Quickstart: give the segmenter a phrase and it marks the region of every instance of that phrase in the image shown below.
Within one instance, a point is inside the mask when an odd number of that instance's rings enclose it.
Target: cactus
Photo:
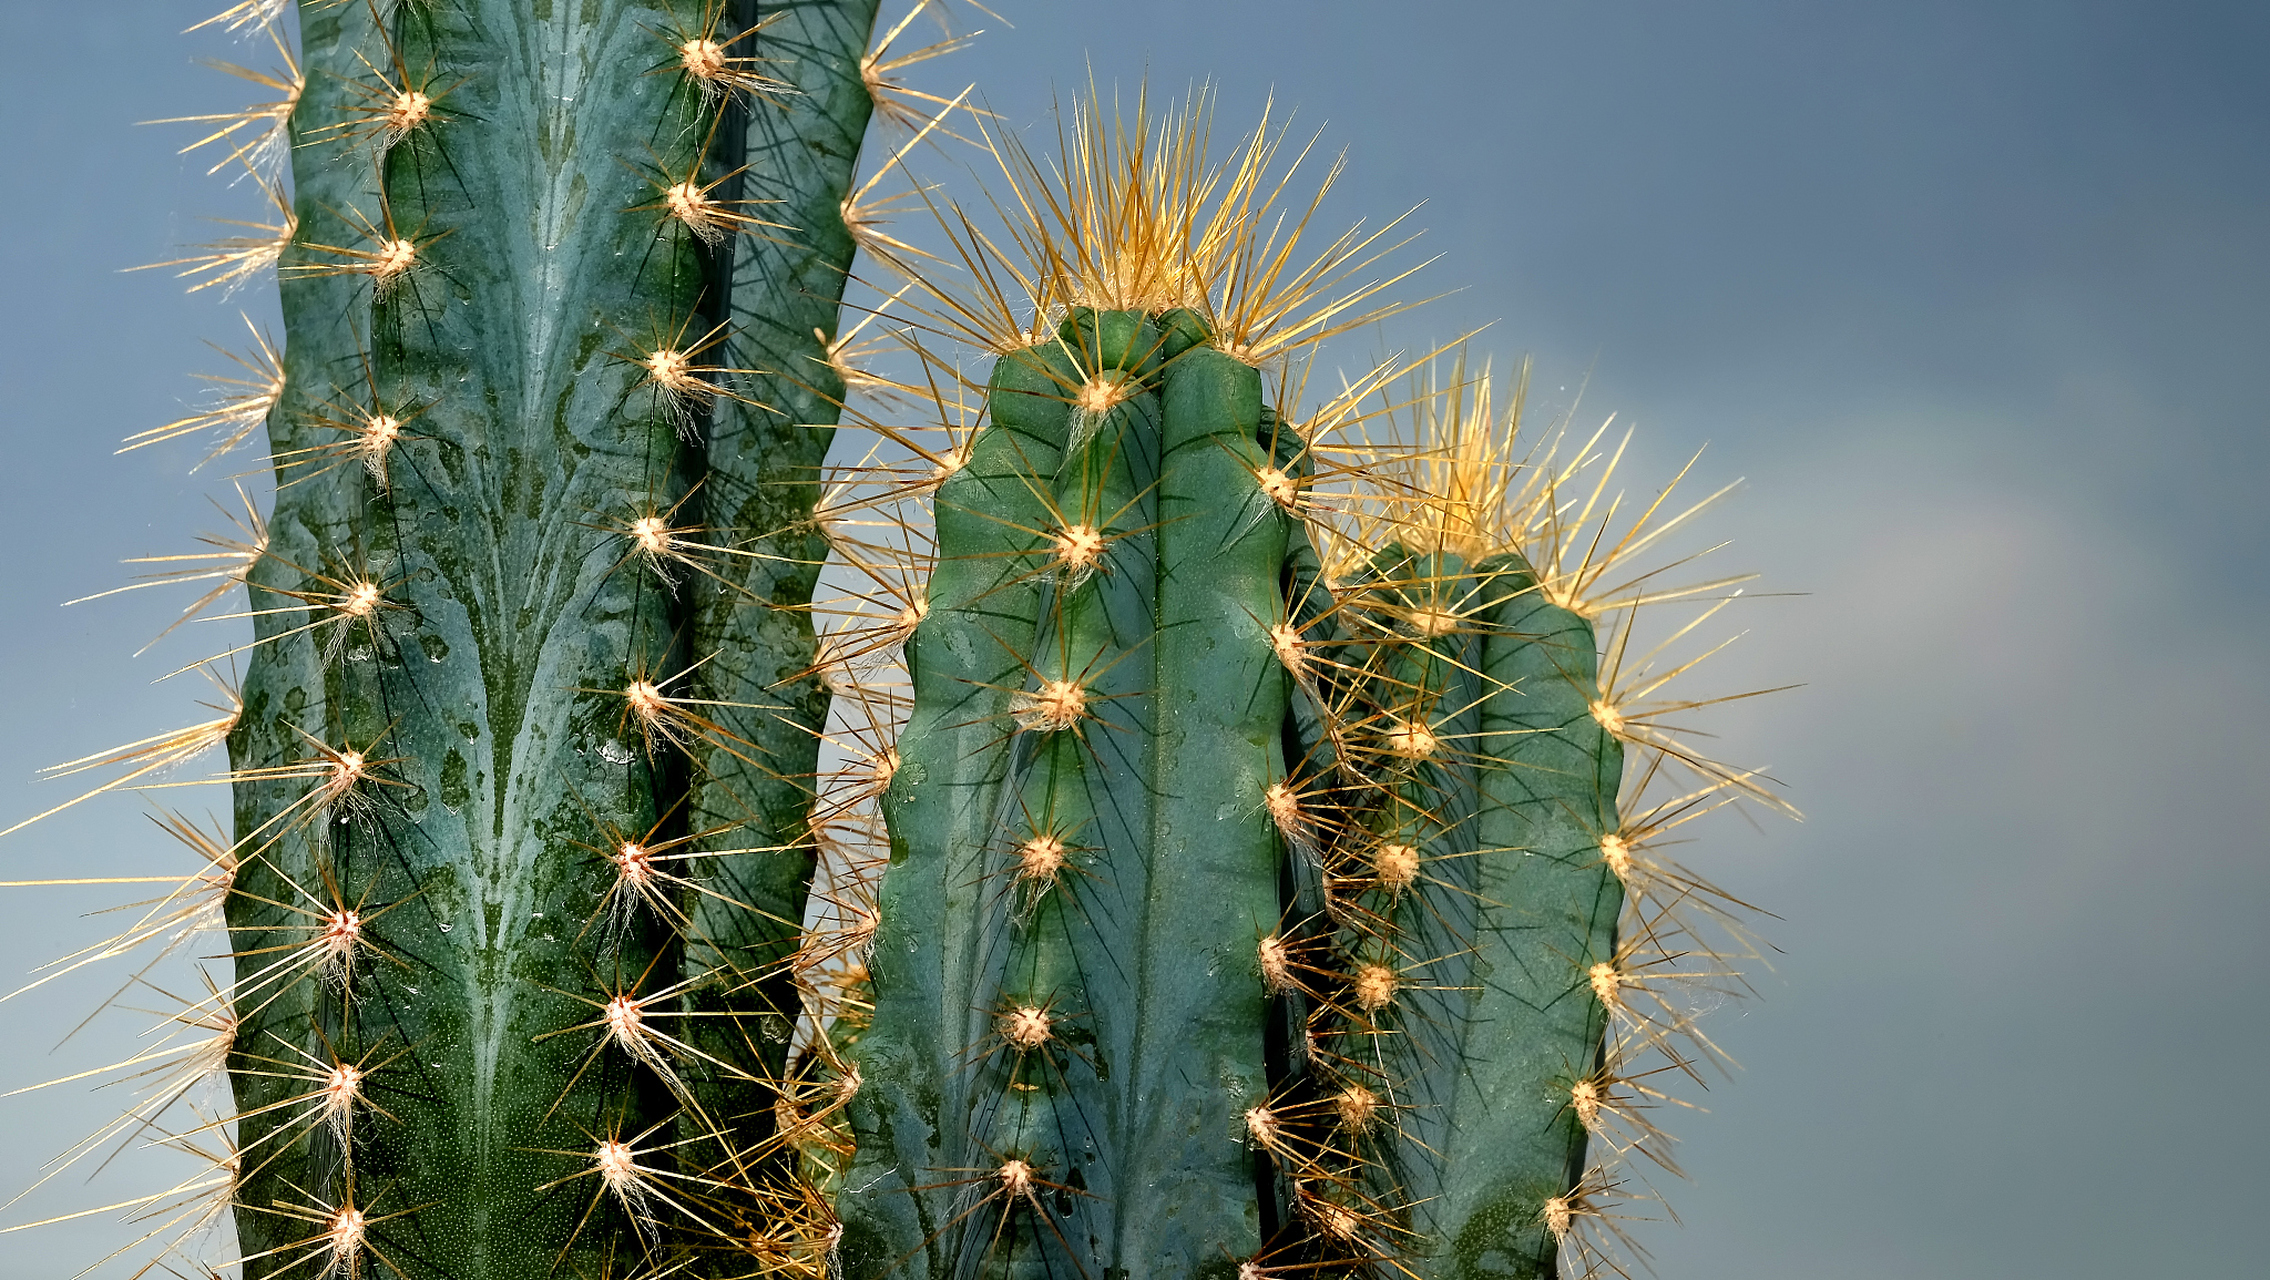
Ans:
[[[845,218],[875,90],[868,46],[876,0],[812,0],[766,13],[738,0],[424,4],[305,4],[287,100],[221,130],[230,141],[273,124],[288,131],[292,194],[274,245],[288,341],[256,398],[235,406],[227,445],[266,424],[277,496],[222,585],[247,584],[253,630],[239,711],[195,745],[228,734],[236,835],[212,842],[235,979],[182,1017],[202,1029],[197,1063],[224,1056],[235,1112],[176,1139],[214,1151],[246,1276],[316,1273],[482,1276],[621,1274],[659,1249],[729,1275],[806,1211],[770,1130],[797,1004],[782,958],[794,954],[815,852],[804,829],[824,707],[808,607],[824,546],[809,526],[841,387],[832,346],[854,238]],[[271,27],[282,5],[256,2],[221,15],[230,26]]]
[[[814,770],[820,704],[806,614],[819,555],[800,525],[817,493],[834,385],[824,354],[852,245],[838,219],[871,105],[858,73],[874,3],[790,6],[749,36],[722,5],[448,6],[310,10],[305,59],[316,84],[294,115],[301,237],[285,254],[288,395],[270,427],[285,472],[254,594],[287,602],[262,638],[306,627],[291,603],[313,603],[349,648],[307,632],[255,649],[236,738],[237,830],[253,856],[233,895],[239,1236],[251,1274],[280,1273],[311,1249],[415,1272],[498,1276],[608,1268],[620,1245],[607,1214],[649,1231],[658,1205],[700,1198],[697,1231],[723,1249],[771,1218],[762,1146],[794,1008],[775,975],[795,941],[812,860],[797,799]],[[327,1129],[306,1123],[309,1080],[326,1089]],[[335,466],[343,426],[362,468]]]
[[[1303,266],[1278,214],[1267,128],[1222,169],[1200,165],[1203,112],[1115,134],[1091,99],[1062,161],[1045,166],[1008,147],[1013,209],[1044,211],[1005,236],[959,235],[976,278],[1019,280],[1024,298],[938,296],[930,314],[998,353],[984,392],[988,418],[935,489],[936,565],[904,651],[913,697],[884,804],[891,844],[871,968],[873,1017],[860,1029],[843,1255],[850,1275],[1555,1275],[1565,1247],[1597,1261],[1619,1184],[1587,1155],[1608,1120],[1636,1120],[1657,1091],[1627,1073],[1636,1052],[1697,1037],[1672,988],[1724,975],[1691,965],[1678,909],[1699,883],[1627,918],[1626,882],[1662,897],[1629,850],[1649,823],[1761,787],[1671,738],[1633,681],[1602,680],[1594,619],[1673,592],[1604,584],[1602,575],[1652,533],[1603,549],[1548,459],[1522,474],[1480,378],[1416,365],[1402,444],[1335,444],[1368,416],[1352,406],[1395,365],[1299,422],[1296,386],[1263,376],[1348,323],[1380,285],[1343,286],[1383,235],[1351,232]],[[1639,822],[1619,815],[1627,746],[1700,785]],[[1666,1161],[1657,1132],[1642,1122],[1625,1145]]]
[[[231,1210],[242,1275],[555,1276],[1543,1276],[1615,1265],[1632,1155],[1677,1172],[1650,1112],[1710,1052],[1681,991],[1732,980],[1701,931],[1740,905],[1645,849],[1654,836],[1734,799],[1776,802],[1758,775],[1711,762],[1666,725],[1655,655],[1630,655],[1634,611],[1740,581],[1671,588],[1618,568],[1684,517],[1619,520],[1595,447],[1515,454],[1520,395],[1502,418],[1464,357],[1393,360],[1306,404],[1319,345],[1392,313],[1394,224],[1301,249],[1330,177],[1298,208],[1267,119],[1225,164],[1210,160],[1208,103],[1115,125],[1091,93],[1048,162],[977,121],[1010,187],[1002,229],[941,209],[958,272],[884,234],[854,171],[871,113],[927,138],[961,102],[904,89],[891,48],[925,0],[867,51],[876,0],[638,2],[305,5],[287,100],[242,118],[288,129],[293,180],[272,237],[184,263],[232,285],[274,263],[288,336],[217,409],[135,438],[269,433],[274,508],[157,581],[218,580],[186,617],[247,588],[242,696],[216,720],[68,767],[121,766],[116,789],[227,742],[234,835],[164,818],[206,865],[97,959],[205,926],[225,929],[234,978],[175,1016],[174,1071],[120,1123],[155,1127],[194,1079],[225,1070],[234,1110],[165,1139],[211,1157],[217,1176],[132,1203],[169,1206],[166,1249]],[[904,276],[911,377],[854,370],[836,312],[856,251]],[[884,438],[866,465],[824,465],[838,414]],[[982,384],[936,350],[953,340],[987,353]],[[814,602],[826,560],[869,585]],[[261,26],[280,6],[258,1],[221,17]]]

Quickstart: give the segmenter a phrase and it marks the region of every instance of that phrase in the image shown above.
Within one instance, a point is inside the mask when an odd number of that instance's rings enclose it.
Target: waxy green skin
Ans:
[[[675,66],[673,33],[702,30],[701,2],[466,3],[388,6],[387,33],[414,74],[450,88],[431,121],[385,152],[324,134],[360,101],[345,86],[391,61],[364,5],[310,5],[302,16],[309,86],[293,120],[300,240],[285,255],[288,396],[269,424],[276,453],[338,438],[306,418],[311,406],[354,404],[409,420],[381,484],[354,465],[281,471],[273,556],[255,571],[254,609],[286,609],[309,569],[381,583],[390,606],[338,646],[305,636],[254,651],[232,763],[260,769],[311,757],[310,739],[384,760],[356,797],[299,829],[276,820],[307,782],[245,784],[236,796],[239,836],[264,829],[229,910],[240,983],[285,957],[336,904],[359,908],[370,945],[344,973],[247,984],[231,1072],[242,1110],[309,1092],[275,1064],[349,1060],[370,1068],[349,1151],[291,1107],[245,1121],[237,1222],[248,1275],[297,1274],[340,1206],[366,1213],[371,1250],[412,1278],[608,1274],[643,1252],[629,1224],[587,1175],[599,1139],[632,1139],[670,1121],[737,1130],[773,1060],[677,1061],[682,1091],[601,1039],[600,1003],[707,980],[696,1020],[674,996],[652,1005],[648,1024],[683,1039],[775,1045],[758,1021],[775,1001],[738,979],[792,946],[811,860],[800,852],[719,859],[727,895],[767,912],[694,910],[693,942],[644,909],[626,924],[590,923],[614,877],[613,843],[740,824],[712,849],[800,845],[820,709],[810,690],[755,694],[813,662],[809,621],[771,607],[807,602],[815,568],[734,569],[742,591],[660,579],[611,531],[702,486],[702,540],[727,546],[806,518],[836,387],[812,376],[851,254],[837,211],[870,106],[848,92],[875,12],[872,0],[798,5],[772,38],[798,41],[792,78],[812,91],[782,119],[731,109],[704,172],[721,175],[789,128],[811,145],[745,185],[791,204],[815,231],[792,249],[719,259],[658,209],[661,175],[684,176],[709,136],[709,109]],[[703,363],[790,372],[735,393],[765,404],[684,419],[633,362],[658,345],[690,343],[728,315],[763,338],[706,352]],[[745,741],[753,777],[643,737],[620,692],[635,675],[662,681],[673,695],[759,704],[707,713]],[[419,266],[380,291],[368,274],[294,271],[344,260],[319,246],[364,248],[347,210],[420,242]],[[267,635],[308,620],[295,609],[260,620]],[[667,678],[711,654],[696,688]],[[731,49],[775,56],[760,35]]]
[[[329,444],[336,434],[308,422],[337,392],[352,396],[361,386],[369,326],[368,283],[358,276],[297,274],[322,260],[307,244],[355,244],[356,220],[382,218],[375,168],[331,155],[322,163],[296,163],[294,184],[299,233],[280,261],[280,297],[287,336],[285,390],[267,425],[271,450],[278,455]],[[339,1157],[327,1131],[317,1130],[305,1144],[267,1141],[290,1113],[267,1110],[306,1092],[306,1084],[273,1073],[298,1058],[292,1047],[320,1052],[312,1031],[318,984],[300,981],[235,1003],[236,1036],[228,1064],[245,1160],[245,1201],[258,1205],[313,1183],[309,1157],[334,1167]],[[246,664],[243,712],[228,744],[233,768],[268,768],[309,756],[308,737],[330,741],[329,709],[333,696],[319,638],[305,634],[272,640],[304,622],[292,613],[255,613],[255,635],[267,641]],[[279,609],[291,602],[261,588],[302,589],[303,567],[323,570],[328,555],[345,542],[361,489],[361,476],[334,472],[298,483],[269,516],[270,553],[249,570],[253,610]],[[376,39],[366,7],[310,8],[300,24],[300,59],[308,79],[290,123],[295,163],[317,151],[310,137],[346,116],[355,98],[348,86],[359,69],[353,53]],[[314,866],[313,831],[282,832],[272,850],[241,865],[227,910],[231,949],[250,952],[305,943],[307,918],[288,907],[307,906],[281,874],[283,867],[305,872]],[[302,796],[303,782],[239,782],[234,791],[234,821],[239,834],[257,830]],[[311,1234],[294,1221],[248,1211],[237,1214],[240,1243],[248,1256]],[[240,973],[257,973],[267,965],[259,958],[238,964]]]
[[[752,52],[778,60],[762,68],[795,92],[741,107],[727,122],[746,139],[739,161],[748,171],[711,194],[757,201],[743,211],[783,226],[728,242],[718,271],[734,338],[730,365],[755,371],[739,380],[742,399],[720,398],[698,447],[701,487],[689,507],[710,530],[737,532],[738,555],[713,558],[729,586],[688,575],[689,653],[700,662],[688,694],[715,706],[747,747],[709,747],[688,782],[687,830],[720,833],[694,842],[695,851],[758,850],[703,857],[696,864],[712,892],[686,903],[691,926],[686,972],[732,975],[690,993],[686,1040],[715,1057],[742,1064],[752,1074],[778,1079],[785,1070],[798,996],[785,961],[796,949],[816,852],[806,834],[828,693],[810,669],[816,649],[809,605],[828,546],[810,521],[844,389],[814,335],[833,335],[854,246],[838,207],[852,184],[873,105],[857,68],[876,18],[879,0],[808,0],[762,6],[771,21]],[[704,1107],[745,1145],[770,1136],[771,1089],[727,1074],[705,1082]]]
[[[1262,1225],[1240,1114],[1266,1094],[1262,995],[1251,946],[1276,918],[1279,844],[1261,795],[1284,768],[1278,738],[1288,681],[1266,643],[1287,533],[1285,517],[1254,487],[1261,386],[1256,372],[1207,347],[1182,350],[1139,316],[1115,312],[1069,322],[1059,343],[1003,357],[992,378],[992,426],[978,434],[970,461],[937,495],[941,552],[927,615],[908,645],[916,702],[886,806],[894,839],[874,957],[877,1015],[858,1045],[863,1084],[852,1113],[861,1148],[841,1203],[851,1275],[1055,1274],[1070,1255],[1090,1274],[1207,1275],[1259,1247]],[[1071,728],[1017,727],[1015,692],[1066,677],[1087,687],[1086,715]],[[1109,546],[1094,573],[1067,573],[1050,563],[1046,536],[1068,523],[1100,527]],[[1043,832],[1062,838],[1073,864],[1047,887],[1015,878],[1017,844]],[[996,1032],[997,1015],[1028,1004],[1051,1012],[1052,1040],[1021,1055]],[[1092,373],[1132,376],[1141,388],[1101,415],[1063,404]],[[994,1171],[1013,1158],[1031,1164],[1048,1220],[999,1188]]]
[[[1492,1177],[1444,1177],[1442,1197],[1422,1210],[1431,1238],[1448,1240],[1461,1275],[1484,1275],[1493,1250],[1518,1257],[1524,1232],[1539,1275],[1552,1275],[1553,1244],[1538,1222],[1542,1200],[1575,1184],[1585,1173],[1586,1136],[1568,1100],[1568,1087],[1600,1066],[1609,1016],[1590,989],[1589,967],[1615,959],[1625,891],[1601,855],[1601,838],[1616,829],[1624,748],[1591,714],[1597,692],[1597,635],[1589,620],[1543,600],[1525,566],[1514,564],[1482,649],[1484,678],[1525,692],[1521,699],[1494,699],[1483,708],[1482,733],[1505,744],[1479,778],[1482,798],[1477,824],[1482,857],[1476,955],[1461,1025],[1468,1028],[1509,1027],[1514,1034],[1488,1034],[1492,1068],[1429,1077],[1451,1122],[1438,1167],[1454,1170],[1489,1164]],[[1476,1063],[1470,1043],[1456,1060]]]
[[[1254,371],[1141,315],[1075,313],[1057,341],[1001,358],[969,463],[937,493],[940,562],[907,653],[916,699],[885,808],[893,844],[872,963],[877,1013],[857,1044],[863,1084],[850,1112],[860,1147],[840,1205],[848,1274],[884,1276],[1230,1275],[1249,1258],[1349,1275],[1395,1266],[1425,1277],[1553,1276],[1558,1252],[1542,1211],[1580,1179],[1588,1139],[1569,1106],[1569,1085],[1599,1060],[1605,1019],[1585,969],[1613,955],[1621,888],[1600,862],[1599,836],[1612,828],[1622,752],[1591,718],[1596,640],[1588,622],[1544,602],[1517,555],[1480,563],[1386,549],[1352,605],[1335,610],[1302,526],[1260,493],[1254,472],[1272,461],[1297,475],[1304,461],[1262,405]],[[1294,1169],[1248,1140],[1244,1114],[1259,1103],[1314,1116],[1350,1080],[1374,1086],[1395,1122],[1327,1141],[1362,1162],[1342,1203],[1371,1210],[1372,1246],[1335,1249],[1302,1214]],[[1254,946],[1280,929],[1326,969],[1385,962],[1402,975],[1395,1002],[1357,1017],[1348,988],[1316,975],[1306,994],[1266,995]],[[1421,880],[1398,892],[1343,883],[1365,850],[1324,848],[1364,830],[1421,847]],[[1019,694],[1070,675],[1088,686],[1087,716],[1073,729],[1018,720]],[[1051,562],[1053,532],[1079,522],[1117,533],[1097,573],[1073,575]],[[1070,847],[1072,868],[1045,888],[1017,876],[1019,844],[1045,832]],[[1390,767],[1376,744],[1394,719],[1423,721],[1441,744],[1428,759]],[[1142,390],[1101,416],[1065,404],[1093,374],[1126,369]],[[1266,814],[1264,788],[1290,778],[1318,822],[1289,842]],[[1292,618],[1321,664],[1296,683],[1271,648],[1265,627]],[[997,1020],[1020,1006],[1047,1010],[1053,1038],[1020,1054]],[[1416,634],[1402,621],[1424,601],[1447,602],[1459,621],[1444,634]],[[1330,1080],[1293,1047],[1306,1031],[1342,1062]],[[1334,717],[1367,749],[1343,761],[1320,726]],[[1008,1190],[1000,1171],[1013,1160],[1031,1166],[1032,1196]]]
[[[1385,1173],[1411,1210],[1416,1271],[1455,1278],[1556,1276],[1558,1248],[1541,1216],[1546,1199],[1566,1194],[1583,1176],[1587,1136],[1570,1104],[1570,1086],[1599,1065],[1607,1014],[1590,989],[1588,969],[1614,957],[1623,887],[1601,858],[1600,836],[1614,830],[1623,749],[1593,718],[1598,644],[1590,622],[1544,599],[1527,564],[1510,553],[1470,567],[1453,554],[1406,555],[1390,550],[1384,577],[1461,616],[1456,631],[1403,644],[1381,665],[1392,687],[1379,701],[1424,709],[1442,748],[1401,782],[1405,805],[1388,824],[1423,850],[1421,881],[1397,898],[1374,894],[1370,904],[1395,925],[1385,960],[1405,969],[1409,985],[1382,1048],[1401,1128],[1385,1152]]]

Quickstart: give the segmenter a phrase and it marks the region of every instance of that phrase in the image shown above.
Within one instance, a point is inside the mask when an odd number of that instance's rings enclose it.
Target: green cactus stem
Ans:
[[[1055,343],[1002,358],[970,463],[937,494],[943,552],[928,613],[908,643],[917,704],[888,801],[895,853],[873,965],[879,1000],[874,1028],[861,1040],[861,1114],[875,1117],[855,1170],[897,1171],[858,1192],[845,1251],[856,1273],[879,1274],[919,1253],[924,1274],[972,1274],[990,1251],[1013,1272],[1073,1261],[1091,1273],[1191,1274],[1257,1248],[1263,1232],[1240,1115],[1268,1092],[1260,1024],[1266,1002],[1251,948],[1277,917],[1278,847],[1264,792],[1284,771],[1279,738],[1287,688],[1264,622],[1276,613],[1287,518],[1255,485],[1260,379],[1255,370],[1131,312],[1080,313]]]
[[[859,70],[875,2],[798,3],[753,36],[754,6],[609,0],[605,4],[309,5],[303,26],[310,86],[292,120],[300,233],[283,261],[289,396],[269,421],[281,465],[271,553],[252,575],[262,629],[232,750],[247,867],[228,909],[237,962],[238,1223],[248,1275],[287,1275],[307,1265],[454,1277],[613,1274],[655,1249],[723,1268],[736,1240],[779,1223],[764,1144],[795,1006],[778,973],[795,946],[812,859],[805,831],[820,715],[807,603],[820,556],[805,534],[839,388],[825,359],[852,246],[839,218],[871,107]]]
[[[1597,639],[1588,621],[1541,598],[1535,576],[1515,552],[1500,553],[1471,568],[1453,551],[1413,554],[1391,547],[1369,601],[1388,597],[1381,622],[1408,637],[1382,649],[1364,706],[1398,768],[1371,808],[1372,844],[1343,871],[1349,948],[1395,970],[1405,985],[1377,1047],[1378,1089],[1398,1120],[1373,1181],[1410,1209],[1410,1258],[1425,1275],[1553,1275],[1585,1173],[1591,1094],[1610,1055],[1604,1041],[1615,984],[1622,883],[1601,857],[1601,835],[1617,830],[1615,803],[1623,772],[1622,745],[1595,719]]]

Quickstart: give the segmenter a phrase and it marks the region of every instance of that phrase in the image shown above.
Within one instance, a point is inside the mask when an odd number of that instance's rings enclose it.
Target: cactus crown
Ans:
[[[913,308],[944,330],[996,354],[1054,340],[1056,323],[1072,308],[1157,315],[1180,310],[1197,317],[1219,349],[1255,366],[1400,311],[1410,303],[1372,303],[1409,273],[1365,279],[1362,274],[1404,242],[1387,239],[1402,219],[1367,233],[1359,224],[1313,253],[1303,251],[1303,234],[1342,168],[1335,160],[1304,204],[1289,193],[1315,142],[1302,146],[1280,167],[1289,129],[1264,117],[1224,160],[1214,158],[1210,91],[1154,116],[1146,90],[1126,117],[1107,109],[1093,86],[1059,118],[1059,156],[1037,159],[1014,133],[985,132],[1006,190],[992,200],[1002,225],[992,232],[955,202],[942,208],[940,221],[969,283],[957,289],[904,258],[894,263],[931,302]]]

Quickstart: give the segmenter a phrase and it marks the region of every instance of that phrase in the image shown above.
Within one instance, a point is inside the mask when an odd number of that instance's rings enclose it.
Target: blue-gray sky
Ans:
[[[1725,563],[1804,596],[1747,602],[1711,688],[1805,682],[1713,721],[1735,757],[1771,764],[1809,821],[1722,822],[1685,855],[1714,879],[1783,917],[1763,931],[1785,954],[1709,1027],[1744,1067],[1674,1123],[1693,1182],[1664,1188],[1686,1224],[1641,1227],[1663,1275],[1695,1279],[2237,1275],[2257,1265],[2270,1115],[2244,1073],[2270,1053],[2261,997],[2270,878],[2256,775],[2270,756],[2262,490],[2270,471],[2262,377],[2270,318],[2270,9],[2237,3],[1392,3],[1158,0],[1138,8],[1001,0],[976,47],[919,73],[947,93],[972,80],[1013,126],[1043,123],[1053,91],[1214,80],[1225,130],[1254,118],[1268,93],[1350,161],[1330,217],[1386,219],[1421,201],[1426,291],[1461,290],[1393,327],[1399,343],[1498,321],[1479,342],[1502,356],[1535,355],[1538,409],[1637,423],[1642,477],[1659,476],[1706,442],[1697,487],[1748,480],[1707,525]],[[119,437],[180,415],[224,344],[272,307],[272,289],[186,298],[157,273],[120,274],[255,208],[173,149],[197,135],[133,121],[228,108],[247,87],[194,65],[200,55],[268,64],[260,48],[173,34],[204,13],[172,2],[0,9],[0,130],[14,174],[0,207],[0,425],[8,447],[0,487],[19,551],[0,560],[6,665],[17,673],[0,740],[0,827],[63,797],[35,768],[187,721],[197,688],[148,684],[218,634],[128,657],[183,602],[153,593],[59,610],[56,602],[123,581],[120,557],[173,551],[211,527],[230,465],[188,478],[193,449],[110,455]],[[0,843],[0,878],[164,871],[173,854],[127,802],[92,806]],[[132,1046],[133,1018],[50,1055],[49,1047],[105,989],[88,982],[0,1005],[0,1090],[82,1068]],[[0,976],[99,937],[84,912],[115,893],[0,889]],[[0,1196],[112,1105],[71,1087],[0,1101]],[[132,1235],[105,1218],[0,1239],[0,1277],[66,1275]],[[100,1203],[186,1171],[144,1155],[115,1177],[26,1201],[0,1223]]]

